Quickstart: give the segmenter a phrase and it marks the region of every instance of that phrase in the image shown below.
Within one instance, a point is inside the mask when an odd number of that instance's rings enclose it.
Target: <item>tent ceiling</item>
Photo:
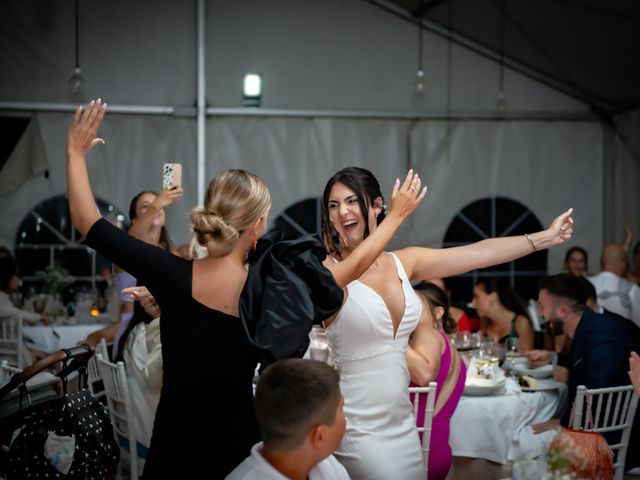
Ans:
[[[449,10],[451,6],[452,34],[494,54],[500,51],[500,24],[504,17],[503,49],[505,61],[508,65],[544,81],[585,102],[601,113],[617,113],[640,108],[640,2],[634,0],[501,0],[368,0],[372,3],[409,19],[423,19],[424,28],[446,34],[449,23]],[[425,68],[428,72],[428,59],[424,59]],[[508,95],[508,84],[504,91]]]

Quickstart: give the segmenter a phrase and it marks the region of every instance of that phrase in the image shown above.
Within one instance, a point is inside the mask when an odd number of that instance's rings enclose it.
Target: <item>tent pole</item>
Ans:
[[[205,130],[206,122],[206,98],[205,57],[205,0],[198,0],[197,5],[197,110],[197,160],[196,171],[197,193],[197,200],[199,205],[203,205],[205,192],[205,144],[206,134]]]

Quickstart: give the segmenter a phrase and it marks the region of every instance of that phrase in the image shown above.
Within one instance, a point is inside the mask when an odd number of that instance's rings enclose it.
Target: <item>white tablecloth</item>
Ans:
[[[80,325],[34,326],[23,326],[23,336],[26,346],[31,349],[51,353],[55,352],[63,348],[69,348],[75,346],[79,340],[83,340],[92,332],[103,328],[105,324],[84,324]]]
[[[555,413],[559,398],[559,394],[557,390],[526,392],[508,395],[480,396],[462,396],[451,422],[450,443],[454,456],[480,458],[506,464],[525,455],[545,452],[556,431],[552,430],[534,436],[530,425],[549,420]]]

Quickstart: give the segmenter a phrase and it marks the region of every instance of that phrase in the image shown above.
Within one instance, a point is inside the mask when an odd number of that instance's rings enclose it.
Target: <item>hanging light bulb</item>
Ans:
[[[427,80],[425,74],[423,67],[423,34],[422,23],[420,19],[418,22],[419,35],[418,38],[418,65],[414,81],[414,92],[419,95],[423,95],[426,91]]]
[[[426,80],[424,72],[421,68],[419,68],[416,73],[414,88],[415,86],[415,92],[418,94],[422,94],[425,92],[426,88]]]
[[[70,93],[73,95],[84,95],[86,88],[86,82],[82,74],[80,66],[76,65],[74,68],[74,72],[72,76],[68,82]]]
[[[75,67],[72,75],[68,82],[69,92],[74,100],[84,100],[86,88],[86,82],[82,74],[79,59],[79,0],[75,0]]]
[[[501,91],[498,95],[496,105],[496,109],[500,112],[504,112],[506,108],[506,104],[504,94],[505,93]]]

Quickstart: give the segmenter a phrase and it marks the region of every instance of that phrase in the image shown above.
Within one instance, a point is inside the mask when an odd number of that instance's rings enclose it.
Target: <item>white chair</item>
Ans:
[[[621,437],[618,443],[609,445],[615,454],[614,473],[614,480],[622,480],[624,475],[624,465],[631,431],[638,401],[638,396],[634,394],[632,385],[597,389],[588,389],[583,385],[577,387],[577,391],[572,415],[573,428],[602,433],[621,431]]]
[[[425,468],[425,478],[428,473],[428,462],[433,418],[437,385],[437,382],[430,382],[428,387],[409,387],[409,393],[413,395],[413,408],[414,416],[417,420],[420,406],[420,399],[426,395],[426,401],[424,407],[424,421],[423,426],[417,426],[418,433],[422,433],[422,449]]]
[[[106,341],[103,337],[100,342],[96,345],[95,354],[89,361],[87,366],[88,378],[88,387],[93,396],[101,402],[106,405],[105,393],[104,383],[103,383],[97,361],[98,355],[100,355],[105,359],[109,358]]]
[[[25,353],[23,340],[22,323],[22,317],[6,318],[0,321],[0,359],[7,360],[8,364],[21,369],[26,365],[24,359]]]
[[[15,373],[18,373],[23,370],[16,367],[12,366],[8,364],[7,360],[2,360],[0,363],[0,387],[6,384],[9,380]]]
[[[123,459],[128,465],[131,480],[138,480],[143,464],[139,463],[136,438],[133,421],[133,407],[125,370],[124,362],[113,363],[107,360],[100,354],[96,354],[98,366],[105,390],[108,407],[117,442],[121,447],[121,466]]]

